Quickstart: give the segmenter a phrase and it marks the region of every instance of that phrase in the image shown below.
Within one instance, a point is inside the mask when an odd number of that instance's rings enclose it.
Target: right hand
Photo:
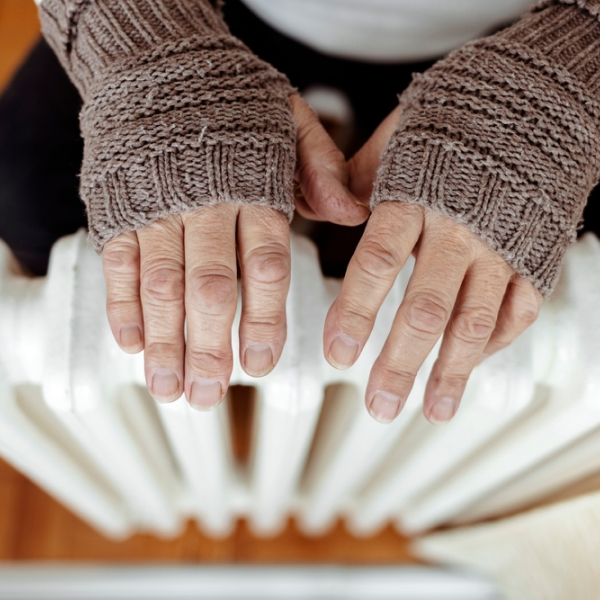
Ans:
[[[239,262],[242,297],[242,312],[240,324],[240,363],[249,375],[259,377],[271,372],[281,355],[286,337],[285,305],[290,279],[290,260],[289,227],[285,216],[271,208],[258,205],[237,205],[222,203],[163,218],[136,231],[122,234],[106,243],[102,256],[107,289],[107,314],[114,337],[123,350],[130,353],[144,352],[146,382],[150,393],[160,402],[174,401],[184,393],[194,409],[207,410],[219,404],[227,390],[233,366],[231,331],[237,304],[237,258]],[[346,161],[319,122],[317,116],[299,96],[290,98],[297,129],[298,155],[298,179],[304,196],[303,207],[314,218],[357,224],[367,219],[368,209],[357,204],[344,185],[348,177]],[[187,341],[184,337],[184,323],[187,319]]]
[[[442,342],[425,390],[423,405],[425,415],[433,423],[447,422],[454,416],[473,368],[487,356],[509,345],[537,318],[543,299],[532,283],[520,277],[509,264],[480,237],[452,218],[418,204],[398,200],[382,202],[375,207],[361,240],[348,266],[340,292],[329,311],[324,327],[324,348],[327,359],[335,368],[350,368],[358,358],[371,334],[379,310],[410,254],[416,257],[415,267],[383,348],[371,371],[365,401],[371,416],[382,422],[390,422],[399,414],[409,395],[418,371],[440,337]],[[351,190],[366,203],[371,199],[373,185],[377,177],[385,176],[380,170],[380,158],[399,121],[399,106],[382,123],[365,145],[349,162]]]

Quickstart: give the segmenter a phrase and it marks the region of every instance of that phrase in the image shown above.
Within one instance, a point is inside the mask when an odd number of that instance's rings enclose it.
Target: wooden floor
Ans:
[[[204,563],[304,563],[386,564],[412,561],[407,550],[407,541],[389,529],[372,539],[358,540],[348,535],[340,523],[329,535],[319,538],[308,538],[299,534],[291,522],[283,534],[273,539],[259,539],[252,535],[245,523],[241,522],[232,536],[224,540],[216,541],[203,536],[194,525],[190,524],[181,536],[173,540],[161,540],[151,536],[136,536],[124,542],[114,542],[103,538],[7,464],[0,460],[0,560],[80,560],[121,561],[200,561]],[[39,35],[39,27],[34,0],[0,0],[0,90],[2,90]]]
[[[39,25],[36,6],[33,0],[0,0],[0,90],[2,90],[25,55],[39,36]]]
[[[0,560],[54,560],[141,561],[222,563],[259,563],[280,564],[303,563],[376,564],[389,564],[413,562],[407,552],[406,541],[389,529],[373,538],[361,540],[350,537],[339,524],[329,535],[318,538],[310,538],[300,535],[291,523],[282,535],[272,539],[261,539],[252,535],[245,524],[241,522],[232,536],[223,540],[213,540],[202,535],[194,525],[190,524],[181,536],[172,540],[161,540],[153,536],[139,535],[122,542],[113,542],[102,537],[4,462],[0,462]]]

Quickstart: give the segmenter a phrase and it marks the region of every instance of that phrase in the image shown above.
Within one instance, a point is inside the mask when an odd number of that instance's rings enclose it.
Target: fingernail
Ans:
[[[178,378],[174,372],[168,369],[157,369],[153,375],[152,384],[152,395],[159,401],[169,401],[178,392],[179,384]]]
[[[120,330],[120,345],[125,350],[134,351],[139,350],[142,343],[142,334],[140,328],[136,325],[125,325]]]
[[[347,369],[354,363],[359,347],[358,343],[353,340],[349,337],[343,334],[341,334],[334,339],[330,347],[328,358],[331,364],[338,369]]]
[[[220,402],[222,395],[222,390],[220,382],[218,380],[206,378],[198,378],[193,381],[191,388],[190,401],[192,408],[202,411],[207,411],[212,409]]]
[[[379,391],[374,396],[368,409],[371,416],[380,423],[387,424],[392,422],[396,417],[400,411],[401,407],[401,399],[399,396],[383,391]]]
[[[443,424],[451,420],[455,413],[457,407],[457,403],[453,398],[447,397],[443,397],[436,402],[431,408],[428,420],[434,424]]]
[[[244,359],[245,369],[250,375],[258,377],[267,374],[273,367],[273,352],[268,344],[261,343],[259,344],[252,344],[247,347]]]

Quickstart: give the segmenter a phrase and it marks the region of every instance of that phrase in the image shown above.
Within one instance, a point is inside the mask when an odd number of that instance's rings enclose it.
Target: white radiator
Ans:
[[[321,345],[324,317],[341,284],[322,277],[314,247],[305,238],[293,237],[292,283],[288,301],[288,340],[279,364],[266,379],[252,379],[236,364],[231,383],[254,386],[257,395],[250,464],[237,465],[232,454],[227,402],[209,414],[193,411],[183,398],[170,405],[156,405],[144,389],[143,357],[124,354],[112,339],[105,314],[105,291],[100,260],[80,232],[54,245],[48,278],[33,279],[14,274],[9,249],[0,244],[0,455],[106,535],[120,537],[141,530],[174,537],[188,518],[194,517],[203,529],[215,535],[226,535],[239,515],[247,516],[257,533],[274,534],[292,513],[306,532],[321,533],[341,515],[355,534],[370,534],[391,520],[402,532],[418,533],[441,524],[470,521],[520,508],[600,468],[600,242],[589,233],[568,252],[560,284],[533,327],[506,350],[490,358],[474,371],[455,421],[442,427],[430,425],[421,414],[422,396],[432,357],[421,371],[402,414],[390,426],[377,423],[367,414],[363,401],[369,370],[385,339],[413,265],[406,265],[382,308],[370,340],[357,364],[348,371],[336,371],[324,361]],[[233,340],[237,343],[237,320]]]

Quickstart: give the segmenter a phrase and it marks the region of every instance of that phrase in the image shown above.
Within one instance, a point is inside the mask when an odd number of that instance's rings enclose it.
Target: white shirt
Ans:
[[[323,53],[368,61],[413,61],[437,57],[450,51],[498,26],[516,19],[539,0],[242,0],[246,5],[275,29]],[[34,0],[39,5],[43,0]]]
[[[517,19],[538,0],[243,0],[245,4],[273,28],[323,53],[362,60],[379,61],[413,61],[437,57],[501,25]]]

